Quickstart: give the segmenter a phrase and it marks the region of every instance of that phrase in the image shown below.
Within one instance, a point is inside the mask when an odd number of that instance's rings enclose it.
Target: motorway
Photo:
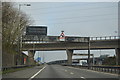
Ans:
[[[50,80],[55,79],[55,80],[58,79],[62,79],[62,80],[66,79],[83,80],[120,80],[117,78],[119,78],[117,74],[113,74],[109,73],[99,72],[90,70],[75,68],[67,66],[53,65],[45,65],[43,66],[38,66],[31,68],[15,72],[11,73],[5,74],[3,76],[4,79],[9,78],[26,78],[24,79],[29,80],[44,79],[42,78],[47,79],[52,79]]]

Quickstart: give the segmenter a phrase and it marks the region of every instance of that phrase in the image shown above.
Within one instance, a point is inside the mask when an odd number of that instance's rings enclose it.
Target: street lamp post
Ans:
[[[20,15],[21,7],[24,6],[31,6],[31,4],[19,4],[18,14],[19,18],[18,16],[19,19],[18,20],[18,26],[20,30],[20,23],[21,25],[20,19]],[[21,44],[22,39],[21,41],[22,34],[21,33],[22,29],[19,33],[18,38],[18,45],[19,55],[21,54],[21,50],[22,42]]]
[[[90,69],[90,37],[88,37],[88,69]]]

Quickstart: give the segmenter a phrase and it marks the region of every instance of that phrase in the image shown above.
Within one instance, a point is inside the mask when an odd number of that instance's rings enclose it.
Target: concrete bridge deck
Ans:
[[[96,38],[98,37],[93,38],[87,37],[71,37],[67,36],[65,39],[65,41],[59,41],[59,36],[54,36],[38,37],[38,39],[36,35],[36,37],[34,36],[28,36],[24,38],[23,37],[21,49],[23,51],[28,51],[30,57],[33,58],[35,53],[35,51],[48,51],[52,50],[50,51],[55,50],[66,50],[67,56],[68,64],[72,64],[73,49],[74,50],[88,50],[88,66],[90,63],[90,50],[103,49],[115,49],[116,51],[117,58],[116,59],[116,63],[119,64],[120,64],[120,58],[119,60],[120,54],[120,52],[119,45],[118,45],[120,41],[120,37],[105,37],[101,38],[103,37]]]
[[[46,50],[44,51],[49,50],[64,50],[68,49],[81,50],[88,50],[88,42],[50,42],[48,43],[24,43],[22,47],[23,52],[24,51],[29,50],[43,51]],[[118,41],[118,39],[115,39],[111,40],[94,40],[90,41],[90,48],[91,50],[100,49],[114,49],[119,47],[118,44],[119,39]]]

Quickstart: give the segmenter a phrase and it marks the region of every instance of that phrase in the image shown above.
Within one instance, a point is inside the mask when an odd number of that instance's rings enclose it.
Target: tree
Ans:
[[[3,2],[2,5],[2,42],[3,52],[6,51],[4,52],[11,53],[15,53],[16,51],[15,49],[17,45],[20,35],[21,33],[22,35],[22,30],[28,25],[30,25],[30,20],[25,13],[19,11],[18,8],[15,8],[13,3],[9,2]]]

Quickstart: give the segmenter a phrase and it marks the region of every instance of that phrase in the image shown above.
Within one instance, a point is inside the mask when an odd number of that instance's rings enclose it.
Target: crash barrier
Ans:
[[[2,71],[4,71],[12,69],[16,69],[20,68],[31,67],[36,66],[34,65],[18,65],[18,66],[6,67],[2,67]]]
[[[120,74],[120,66],[90,66],[90,70],[93,70],[103,72],[113,73],[116,74]],[[76,65],[70,65],[73,67],[79,68],[88,69],[88,66],[84,66]]]

